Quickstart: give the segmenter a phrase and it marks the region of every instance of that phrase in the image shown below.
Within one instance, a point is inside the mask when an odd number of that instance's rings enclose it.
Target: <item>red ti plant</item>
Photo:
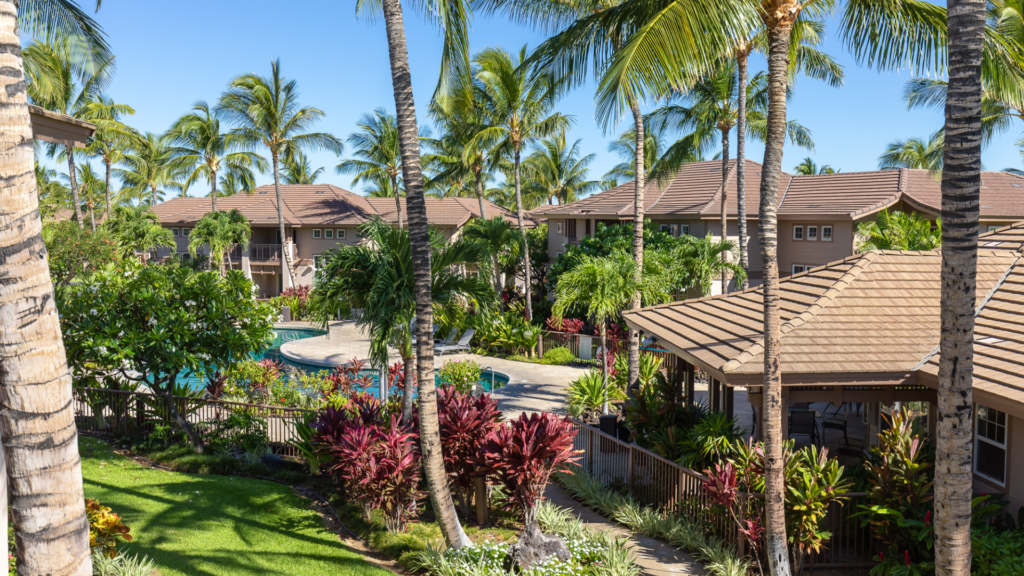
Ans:
[[[576,461],[580,451],[572,450],[576,433],[568,417],[561,419],[550,413],[535,413],[528,417],[524,413],[516,420],[500,425],[490,432],[479,447],[480,455],[471,461],[478,466],[478,474],[485,474],[503,485],[507,498],[505,507],[523,513],[527,527],[536,521],[536,507],[553,472],[571,473],[567,465]]]
[[[471,460],[479,456],[479,446],[489,433],[498,427],[502,419],[495,400],[487,393],[476,398],[470,393],[458,391],[455,387],[439,387],[437,391],[438,397],[438,415],[444,462],[450,485],[453,489],[465,517],[469,517],[473,494],[473,481],[476,474],[476,466]]]
[[[408,427],[400,425],[400,416],[396,414],[391,417],[390,426],[380,432],[379,440],[370,457],[366,472],[368,478],[367,487],[371,495],[372,506],[382,511],[387,529],[391,532],[404,532],[411,516],[415,513],[417,500],[423,495],[417,490],[422,466],[418,446],[417,435]]]
[[[388,367],[388,376],[389,388],[398,391],[404,391],[404,366],[402,362],[396,362]]]
[[[572,334],[576,334],[580,332],[584,325],[583,320],[567,318],[563,318],[560,320],[555,317],[549,317],[546,321],[547,326],[551,331]]]
[[[380,430],[375,426],[367,426],[359,424],[349,423],[349,425],[342,427],[336,441],[328,445],[327,449],[333,458],[333,463],[329,470],[343,479],[347,494],[351,499],[360,504],[365,518],[369,519],[374,503],[368,484],[371,478],[369,474],[369,466]]]

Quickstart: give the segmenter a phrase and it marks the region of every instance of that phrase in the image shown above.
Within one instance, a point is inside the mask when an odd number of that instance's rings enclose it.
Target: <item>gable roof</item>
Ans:
[[[928,170],[902,169],[829,174],[796,175],[780,172],[778,214],[780,219],[791,219],[806,216],[824,216],[857,219],[904,201],[917,210],[937,215],[941,210],[941,185]],[[653,216],[684,216],[700,218],[714,218],[721,214],[722,166],[720,160],[683,164],[676,175],[667,183],[649,182],[645,185],[645,214]],[[1024,177],[1005,172],[982,172],[981,215],[983,220],[1024,220]],[[531,212],[535,217],[586,216],[597,218],[632,218],[635,185],[631,181],[565,206],[543,206]],[[759,192],[762,165],[745,159],[745,181],[746,213],[749,218],[757,218],[760,200]],[[724,189],[727,193],[727,215],[733,219],[737,217],[737,160],[730,160]]]
[[[784,377],[797,382],[801,376],[822,376],[821,383],[870,374],[879,379],[938,368],[936,354],[940,332],[941,252],[872,251],[813,269],[781,280],[782,363]],[[624,312],[627,324],[657,338],[658,343],[722,379],[735,383],[763,375],[763,293],[760,287],[737,293],[678,302]],[[1015,225],[979,237],[977,289],[978,320],[975,379],[980,387],[1018,389],[1024,402],[1024,262],[1021,251],[1024,238],[1024,225]]]

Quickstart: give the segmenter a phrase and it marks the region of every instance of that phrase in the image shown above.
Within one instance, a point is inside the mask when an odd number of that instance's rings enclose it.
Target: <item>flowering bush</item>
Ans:
[[[479,443],[500,424],[502,416],[498,409],[497,403],[489,394],[476,397],[452,387],[440,387],[438,391],[438,416],[444,461],[450,484],[461,505],[464,516],[469,517],[473,491],[473,483],[476,467],[471,460],[479,456]]]
[[[122,541],[128,542],[132,541],[132,537],[129,533],[131,529],[123,523],[119,515],[115,513],[108,507],[100,505],[96,499],[86,499],[86,511],[90,526],[90,548],[97,549],[110,558],[117,556],[116,545]]]
[[[462,392],[471,393],[475,385],[480,382],[482,367],[477,363],[471,360],[464,360],[462,361],[446,361],[441,367],[438,372],[438,379],[442,387],[447,386],[453,387]]]
[[[584,321],[578,319],[549,317],[546,321],[548,329],[555,332],[559,332],[573,334],[579,333],[582,329],[584,325]]]
[[[270,303],[280,315],[283,306],[289,306],[292,321],[298,321],[308,319],[308,305],[311,286],[307,285],[303,285],[296,288],[286,288],[282,290],[279,296],[270,299]]]
[[[516,573],[513,568],[513,562],[509,554],[511,545],[488,540],[456,550],[451,548],[443,554],[443,559],[450,565],[457,567],[472,567],[473,570],[460,570],[455,573],[474,573],[483,576],[505,576]],[[563,538],[570,553],[570,559],[562,563],[556,556],[551,556],[521,573],[532,576],[573,576],[583,573],[589,573],[600,565],[608,548],[585,536]]]
[[[77,276],[80,280],[85,276],[110,264],[118,261],[117,246],[109,234],[102,228],[94,232],[88,227],[83,228],[73,221],[68,220],[45,225],[44,236],[51,279],[54,284],[66,285]]]
[[[496,480],[503,486],[506,497],[506,509],[517,510],[523,514],[527,525],[535,521],[536,507],[553,472],[571,472],[567,466],[576,461],[579,451],[572,450],[576,432],[568,418],[561,419],[550,413],[535,413],[527,417],[524,412],[518,419],[501,425],[491,431],[480,445],[480,455],[471,461],[479,466],[479,471]]]

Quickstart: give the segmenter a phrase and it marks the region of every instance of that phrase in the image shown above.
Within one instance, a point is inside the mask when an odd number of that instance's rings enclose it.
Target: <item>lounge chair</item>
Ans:
[[[433,329],[433,334],[435,337],[440,327],[438,324],[434,324]],[[417,342],[417,338],[415,334],[413,334],[411,341],[414,346]],[[415,324],[413,324],[413,332],[415,328]],[[449,343],[451,342],[446,342]]]
[[[442,356],[444,352],[470,351],[470,347],[469,344],[475,333],[475,329],[467,329],[456,344],[446,344],[442,343],[434,345],[434,351],[438,356]]]

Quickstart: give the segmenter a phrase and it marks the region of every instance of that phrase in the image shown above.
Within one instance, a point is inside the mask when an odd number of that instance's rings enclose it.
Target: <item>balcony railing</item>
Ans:
[[[242,257],[247,254],[252,261],[267,262],[280,262],[282,255],[282,244],[250,244],[247,251],[243,249],[241,245],[235,245],[230,252],[230,258],[234,261],[240,261]],[[296,248],[293,243],[292,251],[293,257],[296,253]]]

